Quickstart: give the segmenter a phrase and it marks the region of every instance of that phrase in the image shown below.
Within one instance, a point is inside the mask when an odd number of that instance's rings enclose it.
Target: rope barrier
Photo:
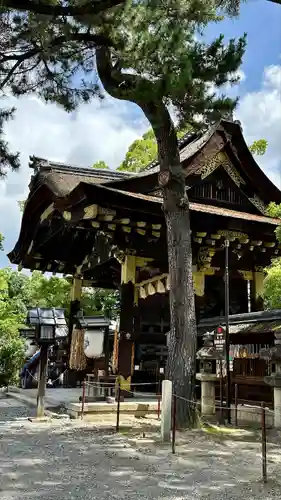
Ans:
[[[250,409],[256,409],[261,410],[262,408],[262,406],[254,405],[247,405],[247,407],[245,406],[241,406],[239,407],[239,411],[246,411]],[[199,405],[202,403],[196,401],[188,400],[188,399],[181,396],[179,396],[173,393],[172,395],[178,399],[184,400],[185,401],[194,405]],[[228,407],[225,405],[226,406],[222,406],[215,404],[215,409],[233,410],[234,408],[234,406]],[[266,412],[273,414],[277,412],[269,408],[264,408]]]
[[[124,389],[124,391],[137,397],[149,397],[154,396],[159,397],[159,394],[140,392],[134,390]],[[89,382],[85,382],[85,386],[89,386],[99,388],[104,385],[108,388],[112,387],[116,387],[116,383],[111,383]],[[239,411],[247,411],[250,409],[254,409],[261,410],[262,407],[258,405],[248,404],[243,406],[243,405],[239,406]],[[197,406],[201,405],[201,401],[193,401],[173,393],[173,396],[190,404]],[[215,409],[218,410],[222,409],[225,410],[233,410],[235,406],[227,407],[226,405],[222,405],[215,404]],[[265,408],[265,411],[271,414],[276,413],[276,409],[272,410],[269,408]],[[151,384],[143,384],[146,385],[153,385]],[[137,385],[142,385],[141,383]],[[133,386],[136,384],[132,384]],[[248,400],[244,400],[245,402]]]
[[[100,385],[110,385],[115,386],[117,382],[100,382],[97,380],[93,382],[90,382],[85,380],[85,383],[89,385],[92,384],[96,384],[98,383]],[[134,386],[154,386],[158,384],[156,382],[146,383],[137,383],[131,382],[131,385]]]
[[[66,373],[67,369],[55,379],[53,381],[51,378],[52,383],[53,383],[60,379],[60,377],[64,375]],[[32,378],[34,380],[37,382],[38,382],[38,378],[34,377],[32,373],[27,369],[26,370],[26,371]]]

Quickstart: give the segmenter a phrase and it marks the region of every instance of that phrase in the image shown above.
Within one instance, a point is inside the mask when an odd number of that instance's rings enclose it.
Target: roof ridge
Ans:
[[[92,176],[99,175],[99,177],[108,178],[113,176],[117,178],[124,178],[132,176],[135,176],[135,173],[124,171],[124,172],[109,168],[110,169],[101,169],[89,167],[82,167],[74,165],[67,164],[60,162],[50,161],[46,159],[34,156],[30,156],[29,168],[33,169],[37,172],[46,169],[50,169],[67,173],[71,175],[75,175],[75,174]]]

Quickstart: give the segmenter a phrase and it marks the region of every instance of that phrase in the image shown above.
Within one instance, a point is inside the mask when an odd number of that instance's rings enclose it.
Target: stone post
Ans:
[[[162,385],[162,395],[161,418],[161,437],[163,442],[170,442],[171,434],[171,421],[172,399],[172,382],[168,380],[163,380]]]
[[[217,380],[216,374],[206,373],[197,373],[195,378],[201,382],[201,416],[211,416],[215,415],[215,383]]]
[[[275,386],[274,389],[274,427],[277,428],[281,428],[281,386],[279,387]]]

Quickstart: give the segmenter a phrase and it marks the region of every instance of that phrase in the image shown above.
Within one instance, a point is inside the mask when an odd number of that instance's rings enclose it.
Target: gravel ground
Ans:
[[[260,444],[250,432],[220,435],[200,431],[178,434],[176,454],[172,455],[169,447],[159,444],[157,432],[147,429],[145,435],[138,429],[133,432],[123,428],[119,435],[106,429],[100,430],[92,423],[58,420],[38,423],[29,421],[25,418],[32,413],[29,409],[12,399],[0,399],[0,500],[114,500],[140,500],[144,499],[169,500],[242,500],[274,500],[281,499],[281,485],[276,478],[280,477],[281,449],[279,445],[270,444],[268,448],[269,458],[268,470],[270,481],[265,487],[259,481],[261,470]],[[146,422],[142,427],[149,429]]]

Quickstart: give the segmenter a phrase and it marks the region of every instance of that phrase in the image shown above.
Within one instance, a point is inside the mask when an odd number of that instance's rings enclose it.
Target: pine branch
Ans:
[[[35,14],[52,16],[54,17],[58,16],[71,17],[91,15],[96,15],[102,12],[104,12],[126,2],[123,0],[104,0],[90,1],[80,6],[75,6],[51,5],[50,3],[42,1],[24,0],[1,0],[0,8],[5,8],[14,9],[18,11],[23,11],[30,12]]]
[[[171,169],[177,174],[176,170],[180,164],[179,157],[177,135],[172,120],[164,102],[162,92],[158,93],[159,89],[157,82],[152,82],[138,75],[130,74],[124,74],[112,64],[110,49],[104,47],[96,48],[96,61],[98,73],[101,81],[106,91],[115,98],[123,100],[127,100],[136,104],[141,108],[152,127],[158,144],[158,154],[160,169],[167,170]],[[167,139],[170,143],[167,149]]]
[[[81,42],[85,43],[92,44],[93,48],[97,46],[111,46],[113,45],[111,41],[108,37],[101,35],[92,34],[87,32],[88,33],[73,33],[68,36],[59,36],[51,40],[50,45],[45,46],[41,46],[37,45],[33,48],[21,54],[17,54],[15,53],[7,55],[0,55],[0,65],[6,62],[12,61],[16,61],[12,68],[8,72],[8,73],[0,84],[0,89],[3,89],[5,85],[9,82],[9,80],[15,72],[23,62],[36,56],[37,55],[41,55],[44,63],[44,50],[49,49],[55,48],[61,46],[67,42]]]

